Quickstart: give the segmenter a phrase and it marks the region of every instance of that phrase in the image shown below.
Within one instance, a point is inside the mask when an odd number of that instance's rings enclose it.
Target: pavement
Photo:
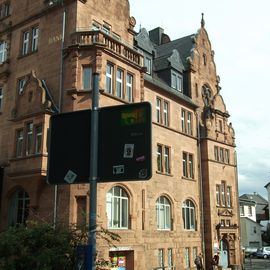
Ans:
[[[250,258],[246,258],[245,261],[245,270],[270,270],[270,259],[262,259]]]

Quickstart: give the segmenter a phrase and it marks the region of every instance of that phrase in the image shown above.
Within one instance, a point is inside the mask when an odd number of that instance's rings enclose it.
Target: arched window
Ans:
[[[195,208],[194,203],[190,200],[185,200],[187,201],[183,202],[182,208],[183,222],[185,231],[186,230],[196,230],[196,223],[195,212]]]
[[[106,195],[106,208],[108,223],[108,228],[115,229],[128,229],[129,204],[129,200],[127,192],[122,188],[118,186],[114,186]]]
[[[171,230],[171,206],[169,200],[164,196],[162,196],[158,198],[156,202],[156,216],[157,228],[161,230]]]
[[[29,205],[30,201],[29,196],[23,189],[18,189],[20,190],[15,191],[11,197],[9,207],[8,224],[11,226],[18,224],[25,224],[26,221],[29,214]]]

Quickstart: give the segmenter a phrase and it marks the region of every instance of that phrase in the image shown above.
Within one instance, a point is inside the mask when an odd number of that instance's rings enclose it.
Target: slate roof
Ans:
[[[194,47],[194,42],[195,34],[191,34],[193,35],[186,36],[172,41],[168,43],[162,44],[156,47],[157,57],[161,57],[165,55],[168,55],[168,53],[173,51],[175,49],[178,51],[185,69],[188,69],[188,63],[187,58],[191,56],[192,52],[192,50]]]

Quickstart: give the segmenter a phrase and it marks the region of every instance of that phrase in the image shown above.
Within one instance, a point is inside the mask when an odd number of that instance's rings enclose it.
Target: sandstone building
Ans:
[[[89,185],[85,184],[59,186],[57,190],[46,182],[48,147],[47,142],[50,116],[57,113],[88,109],[91,105],[92,72],[99,72],[100,106],[116,105],[147,101],[152,104],[152,143],[153,175],[151,180],[145,181],[99,183],[97,207],[98,224],[119,234],[122,240],[116,248],[110,248],[101,242],[97,243],[99,255],[125,264],[127,270],[157,269],[165,265],[169,269],[194,269],[194,256],[202,252],[209,268],[213,254],[220,252],[220,265],[238,267],[241,263],[237,177],[234,130],[229,122],[229,114],[222,98],[212,49],[203,18],[198,32],[172,41],[159,27],[148,32],[142,28],[137,34],[134,30],[136,21],[130,14],[129,0],[40,0],[30,1],[0,0],[0,196],[0,221],[1,229],[31,219],[53,222],[57,212],[57,222],[80,223],[86,221],[82,211],[89,213]],[[58,206],[54,212],[55,197]],[[79,135],[73,143],[78,143]]]

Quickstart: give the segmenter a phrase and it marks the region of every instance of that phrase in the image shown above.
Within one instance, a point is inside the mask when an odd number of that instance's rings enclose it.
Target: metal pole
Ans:
[[[99,106],[99,74],[94,72],[93,77],[92,103],[91,124],[91,133],[90,144],[91,148],[90,153],[90,175],[89,179],[90,189],[90,197],[89,201],[90,205],[89,222],[89,244],[92,249],[92,256],[91,260],[92,270],[96,270],[96,223],[97,201],[97,188],[98,166],[98,128]]]
[[[63,8],[62,27],[62,32],[61,45],[60,58],[61,56],[60,63],[60,73],[59,92],[58,112],[59,113],[63,112],[62,111],[63,99],[63,56],[64,42],[65,34],[66,14],[66,10],[63,1],[61,3]],[[56,227],[57,219],[57,214],[58,194],[58,185],[55,185],[54,190],[54,207],[53,220],[53,224],[54,228]]]

